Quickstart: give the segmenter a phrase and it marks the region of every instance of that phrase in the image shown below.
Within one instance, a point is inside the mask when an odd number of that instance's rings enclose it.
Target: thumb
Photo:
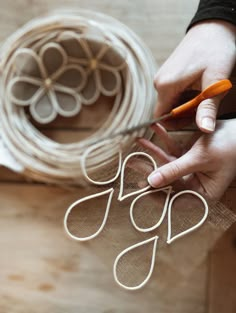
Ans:
[[[215,129],[216,119],[219,106],[220,103],[223,97],[224,96],[220,95],[211,99],[209,99],[202,101],[198,107],[196,115],[196,121],[197,125],[200,129],[201,130],[206,133],[210,133],[214,131]]]
[[[210,133],[214,131],[215,130],[215,126],[218,109],[221,101],[225,95],[226,93],[220,95],[213,98],[202,101],[198,107],[196,115],[196,121],[197,125],[203,132]],[[216,77],[215,73],[208,70],[209,71],[207,71],[203,73],[202,82],[202,89],[206,88],[212,84],[222,79],[226,79],[227,75],[220,77],[217,75],[218,79],[214,78]]]
[[[149,183],[152,187],[157,188],[167,185],[187,175],[197,171],[198,167],[198,161],[196,157],[192,154],[191,150],[179,158],[169,163],[168,163],[161,167],[156,170],[149,175],[148,180]]]

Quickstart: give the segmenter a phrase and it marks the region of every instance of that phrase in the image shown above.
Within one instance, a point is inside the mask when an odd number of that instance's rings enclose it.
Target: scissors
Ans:
[[[119,136],[130,134],[136,131],[141,129],[146,128],[154,124],[171,118],[175,118],[180,116],[187,112],[191,111],[195,108],[204,100],[212,98],[226,92],[232,88],[232,84],[229,79],[225,79],[216,82],[212,84],[205,89],[199,94],[191,100],[190,100],[179,106],[171,110],[170,112],[159,117],[129,128],[124,129],[118,132],[111,133],[110,135],[102,137],[94,143],[96,143]]]

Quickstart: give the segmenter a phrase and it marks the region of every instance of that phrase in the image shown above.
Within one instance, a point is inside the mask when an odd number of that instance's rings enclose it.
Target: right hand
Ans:
[[[158,93],[158,101],[155,112],[155,116],[158,117],[165,113],[169,112],[177,102],[181,94],[189,88],[195,87],[201,91],[213,83],[220,80],[229,78],[235,63],[236,55],[235,39],[236,37],[236,27],[228,22],[217,20],[208,20],[199,23],[192,27],[188,32],[175,50],[159,70],[155,77],[154,83]],[[215,124],[218,107],[223,95],[203,101],[198,107],[196,115],[196,122],[199,128],[204,132],[213,132],[215,128]],[[171,125],[177,124],[179,120],[175,120]],[[164,125],[168,125],[166,122]]]

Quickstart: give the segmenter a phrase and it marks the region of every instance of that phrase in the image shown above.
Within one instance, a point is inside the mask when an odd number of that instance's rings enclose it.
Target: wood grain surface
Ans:
[[[226,296],[233,298],[235,287],[234,273],[235,261],[235,248],[224,243],[231,241],[227,236],[223,238],[224,242],[214,249],[208,259],[194,269],[187,277],[183,277],[173,268],[167,267],[164,262],[159,262],[153,278],[145,290],[133,293],[120,290],[113,281],[111,261],[101,257],[110,248],[103,245],[98,254],[94,246],[74,242],[65,236],[62,223],[66,208],[75,200],[86,194],[84,189],[64,189],[28,181],[4,168],[1,168],[0,175],[0,292],[0,313],[140,313],[216,313],[221,312],[228,313],[235,312],[232,302]],[[187,26],[198,4],[198,0],[136,0],[132,1],[122,0],[66,0],[0,0],[0,40],[2,41],[14,31],[32,18],[60,8],[86,8],[112,15],[132,28],[144,41],[152,51],[160,66],[170,54],[184,35]],[[95,126],[92,118],[81,128],[76,127],[76,123],[69,126],[58,123],[51,128],[41,129],[50,136],[62,142],[82,138]],[[234,209],[236,204],[236,185],[234,182],[224,196],[223,201],[229,208]],[[172,133],[179,142],[186,142],[193,134],[193,130]],[[222,309],[227,298],[228,311],[218,310],[219,300]],[[117,228],[121,232],[123,227],[117,219]],[[101,118],[106,108],[106,104],[101,110]],[[221,289],[224,289],[225,298],[221,296]],[[219,256],[224,253],[224,262]],[[112,236],[110,242],[112,246]]]

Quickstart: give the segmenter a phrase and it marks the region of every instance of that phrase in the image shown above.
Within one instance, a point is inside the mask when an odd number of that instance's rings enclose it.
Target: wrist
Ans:
[[[188,32],[189,33],[195,32],[201,30],[205,32],[206,31],[210,31],[223,33],[233,40],[235,43],[236,37],[236,26],[233,24],[229,22],[223,20],[217,19],[209,19],[211,20],[206,20],[198,22],[191,27]]]

